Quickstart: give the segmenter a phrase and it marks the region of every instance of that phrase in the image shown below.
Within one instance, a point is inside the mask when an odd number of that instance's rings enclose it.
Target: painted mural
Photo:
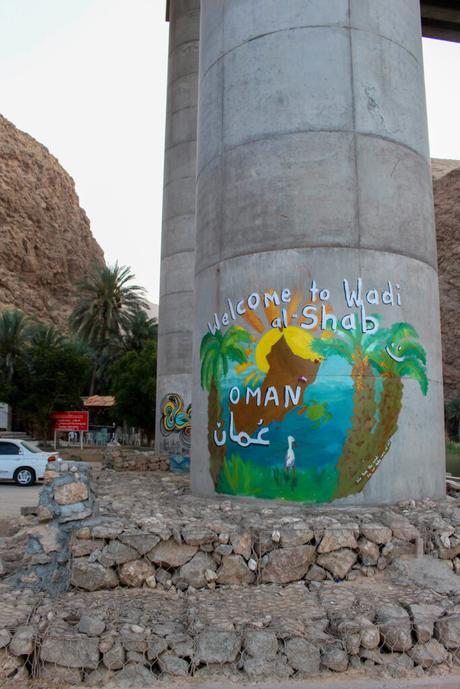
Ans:
[[[402,406],[404,379],[411,378],[418,382],[422,395],[427,395],[426,353],[413,326],[396,318],[401,305],[400,285],[389,282],[382,288],[365,289],[361,277],[351,286],[346,279],[341,285],[346,314],[338,316],[330,300],[330,289],[320,289],[314,280],[303,292],[269,290],[252,294],[238,302],[228,299],[226,312],[213,315],[201,343],[201,385],[208,397],[208,444],[211,474],[217,493],[308,502],[325,502],[359,493],[376,471],[390,448]],[[391,326],[382,327],[384,313],[386,322],[395,320]]]
[[[189,450],[191,443],[191,405],[185,406],[183,398],[178,393],[169,393],[161,400],[161,408],[160,429],[163,436],[167,437],[177,433],[181,444],[184,449]]]

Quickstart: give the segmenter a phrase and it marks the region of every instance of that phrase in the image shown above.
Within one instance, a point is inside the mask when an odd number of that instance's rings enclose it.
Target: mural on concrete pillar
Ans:
[[[325,502],[359,493],[376,471],[390,448],[402,406],[404,379],[411,378],[418,382],[422,395],[427,394],[426,353],[412,324],[396,320],[402,300],[400,286],[389,283],[383,288],[365,289],[360,277],[353,285],[343,279],[342,288],[345,307],[339,315],[330,303],[330,289],[319,288],[314,280],[304,292],[294,293],[287,289],[254,293],[238,301],[227,300],[226,312],[213,315],[201,343],[201,385],[208,395],[208,443],[211,475],[218,493],[309,502]],[[381,326],[383,314],[395,322],[388,327]]]
[[[183,448],[189,450],[191,443],[191,405],[185,406],[183,398],[178,393],[169,393],[161,400],[161,408],[160,429],[163,436],[167,437],[173,434],[177,434]]]

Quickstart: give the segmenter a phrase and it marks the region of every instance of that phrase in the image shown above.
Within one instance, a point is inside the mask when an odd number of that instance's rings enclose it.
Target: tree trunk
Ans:
[[[89,394],[90,397],[94,395],[96,379],[96,377],[98,365],[97,359],[95,359],[94,365],[93,367],[90,385]]]
[[[388,449],[390,440],[398,428],[398,420],[402,405],[403,384],[399,376],[386,375],[383,380],[383,388],[379,405],[379,422],[377,427],[374,432],[374,439],[375,455],[380,458],[384,456]]]
[[[214,441],[214,432],[217,428],[217,422],[220,421],[223,423],[222,410],[217,386],[213,378],[208,396],[208,447],[210,458],[210,472],[216,489],[217,488],[220,474],[223,464],[226,452],[226,445],[218,447]]]
[[[335,499],[354,494],[360,490],[360,476],[367,466],[372,455],[373,438],[372,433],[375,422],[376,405],[375,396],[375,378],[366,357],[363,358],[359,349],[354,356],[356,362],[352,372],[352,377],[354,382],[353,403],[353,412],[350,429],[337,465],[337,469],[339,474],[337,486],[333,496]]]

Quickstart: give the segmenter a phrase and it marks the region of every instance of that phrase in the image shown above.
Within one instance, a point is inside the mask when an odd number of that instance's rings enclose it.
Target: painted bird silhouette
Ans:
[[[291,472],[295,475],[295,454],[293,448],[296,445],[294,436],[289,435],[287,439],[288,441],[288,448],[285,457],[285,471],[287,475]]]

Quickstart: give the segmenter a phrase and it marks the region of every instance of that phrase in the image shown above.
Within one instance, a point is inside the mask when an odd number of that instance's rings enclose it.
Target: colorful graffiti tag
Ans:
[[[161,400],[161,408],[160,429],[163,436],[167,437],[174,433],[178,433],[181,444],[184,448],[189,449],[191,444],[191,404],[185,408],[184,402],[181,396],[176,393],[169,393]]]
[[[417,380],[423,395],[427,394],[426,354],[412,325],[401,321],[382,328],[382,316],[401,307],[400,287],[389,282],[383,289],[365,289],[360,277],[353,288],[343,279],[342,287],[347,313],[339,318],[330,302],[330,289],[320,290],[314,280],[306,291],[268,290],[234,302],[228,298],[226,313],[213,315],[201,343],[201,385],[208,395],[208,444],[211,476],[218,493],[312,502],[330,501],[360,492],[375,472],[390,448],[402,406],[404,378]],[[369,313],[378,306],[379,313]]]

